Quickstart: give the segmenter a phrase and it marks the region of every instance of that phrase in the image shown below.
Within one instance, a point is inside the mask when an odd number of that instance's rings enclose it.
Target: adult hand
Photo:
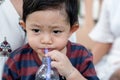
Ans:
[[[120,80],[120,67],[119,69],[115,71],[112,75],[109,80]]]

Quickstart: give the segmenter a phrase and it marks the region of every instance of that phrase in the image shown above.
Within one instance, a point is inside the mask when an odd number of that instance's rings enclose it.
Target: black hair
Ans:
[[[65,8],[65,10],[67,14],[68,21],[69,21],[71,26],[75,24],[76,23],[78,23],[78,19],[79,7],[79,0],[23,0],[23,21],[26,22],[26,19],[28,15],[36,11],[44,10],[51,9],[60,9]]]

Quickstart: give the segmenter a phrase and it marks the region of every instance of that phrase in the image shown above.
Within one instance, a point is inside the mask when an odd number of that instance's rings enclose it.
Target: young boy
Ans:
[[[77,0],[23,0],[23,20],[22,25],[25,29],[27,34],[28,40],[28,44],[16,50],[12,53],[11,54],[8,60],[5,65],[4,70],[3,76],[2,80],[33,80],[35,79],[35,75],[37,71],[41,64],[41,60],[43,56],[48,56],[52,58],[51,66],[56,68],[60,75],[60,80],[87,80],[85,79],[92,80],[98,80],[93,64],[92,59],[92,54],[85,48],[81,45],[76,44],[69,41],[68,40],[72,33],[76,31],[78,28],[78,15],[79,5]],[[46,54],[44,54],[44,50],[46,48],[50,51]]]

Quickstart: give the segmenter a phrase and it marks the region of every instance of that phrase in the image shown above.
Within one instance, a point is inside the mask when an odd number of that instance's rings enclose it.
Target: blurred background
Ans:
[[[80,26],[76,33],[75,33],[77,37],[76,38],[76,42],[81,44],[88,48],[89,49],[93,48],[91,47],[94,46],[94,42],[88,37],[88,34],[95,25],[97,22],[99,18],[100,10],[101,10],[102,0],[80,0],[80,9],[79,20]]]

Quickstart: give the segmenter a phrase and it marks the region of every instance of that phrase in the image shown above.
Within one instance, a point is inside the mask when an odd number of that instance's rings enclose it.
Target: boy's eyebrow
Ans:
[[[53,25],[51,26],[47,26],[47,27],[52,28],[59,28],[64,26],[60,25]],[[38,27],[46,27],[44,26],[37,24],[32,24],[29,26],[33,27],[31,26]]]
[[[64,26],[60,25],[52,25],[54,26],[49,26],[47,27],[54,28],[64,28]]]
[[[34,27],[32,26],[36,27],[40,27],[42,25],[34,24],[30,24],[31,27]]]

